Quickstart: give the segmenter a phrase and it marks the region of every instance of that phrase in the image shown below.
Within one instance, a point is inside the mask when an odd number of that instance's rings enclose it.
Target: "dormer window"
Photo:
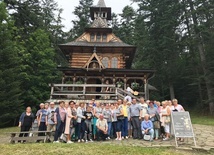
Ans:
[[[101,34],[99,33],[97,33],[96,40],[98,42],[102,41],[101,40]]]
[[[115,57],[112,58],[111,67],[114,68],[118,68],[118,59]]]
[[[106,18],[107,13],[105,11],[102,15],[103,18]]]
[[[90,36],[90,41],[93,42],[95,41],[95,34],[93,32]]]
[[[105,34],[103,34],[102,39],[103,42],[106,42],[107,40],[107,35]]]

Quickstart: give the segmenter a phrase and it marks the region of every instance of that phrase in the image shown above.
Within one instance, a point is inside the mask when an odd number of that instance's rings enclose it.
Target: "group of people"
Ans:
[[[119,141],[130,138],[137,139],[143,139],[151,141],[163,138],[164,141],[170,139],[170,128],[171,124],[170,117],[171,113],[176,111],[180,112],[185,110],[178,102],[177,99],[162,102],[145,100],[142,96],[139,103],[136,99],[132,99],[131,102],[126,99],[117,101],[110,104],[97,102],[93,99],[88,103],[79,102],[81,103],[59,101],[59,105],[57,108],[54,102],[48,103],[41,103],[39,109],[36,114],[36,121],[38,124],[38,131],[52,131],[54,134],[54,143],[59,143],[61,138],[68,143],[73,143],[74,141],[81,142],[92,142],[95,140],[105,140],[114,139]],[[34,121],[34,116],[31,111],[31,107],[27,107],[25,112],[22,113],[19,122],[19,127],[21,127],[21,131],[29,131]],[[24,135],[20,134],[20,136],[29,136],[26,134]],[[41,135],[44,133],[38,133]]]

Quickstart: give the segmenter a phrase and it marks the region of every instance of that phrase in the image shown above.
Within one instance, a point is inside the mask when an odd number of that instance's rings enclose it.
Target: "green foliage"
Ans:
[[[24,70],[25,76],[22,77],[24,81],[22,88],[27,91],[23,92],[23,97],[24,101],[26,101],[25,105],[33,105],[37,104],[37,105],[41,102],[48,99],[50,91],[48,84],[53,83],[56,77],[56,63],[53,61],[55,56],[54,50],[51,46],[50,40],[48,34],[43,30],[39,29],[30,35],[28,41],[27,39],[25,45],[26,49],[26,53],[23,55],[23,59],[25,66]]]
[[[19,57],[18,58],[19,51],[23,49],[22,48],[16,40],[17,35],[16,37],[14,34],[16,28],[14,25],[14,23],[9,17],[5,7],[6,7],[4,3],[0,2],[0,11],[1,9],[0,16],[0,62],[0,114],[0,127],[14,123],[15,118],[19,115],[22,110],[22,101],[20,97],[21,93],[22,93],[20,87],[21,83],[20,78],[20,67],[21,63]]]
[[[70,35],[69,40],[73,40],[83,34],[83,33],[85,29],[85,28],[89,27],[91,23],[90,18],[90,6],[91,8],[93,4],[93,0],[80,0],[79,3],[79,5],[75,7],[74,14],[78,19],[77,20],[73,20],[72,19],[73,27],[70,31]]]

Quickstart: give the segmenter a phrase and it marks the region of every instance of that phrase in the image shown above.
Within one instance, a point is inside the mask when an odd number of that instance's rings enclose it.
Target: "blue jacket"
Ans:
[[[142,121],[141,126],[141,130],[143,131],[147,129],[153,129],[153,124],[151,120],[147,120],[149,121]]]
[[[23,112],[20,117],[19,122],[21,122],[21,126],[24,122],[24,117],[26,116],[26,112]],[[32,124],[34,121],[34,116],[32,112],[30,116],[32,117]]]

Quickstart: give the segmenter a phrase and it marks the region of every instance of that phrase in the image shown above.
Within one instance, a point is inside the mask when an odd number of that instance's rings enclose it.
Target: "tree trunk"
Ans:
[[[169,85],[170,91],[170,97],[172,101],[175,97],[174,88],[174,87],[172,83],[170,81]]]

